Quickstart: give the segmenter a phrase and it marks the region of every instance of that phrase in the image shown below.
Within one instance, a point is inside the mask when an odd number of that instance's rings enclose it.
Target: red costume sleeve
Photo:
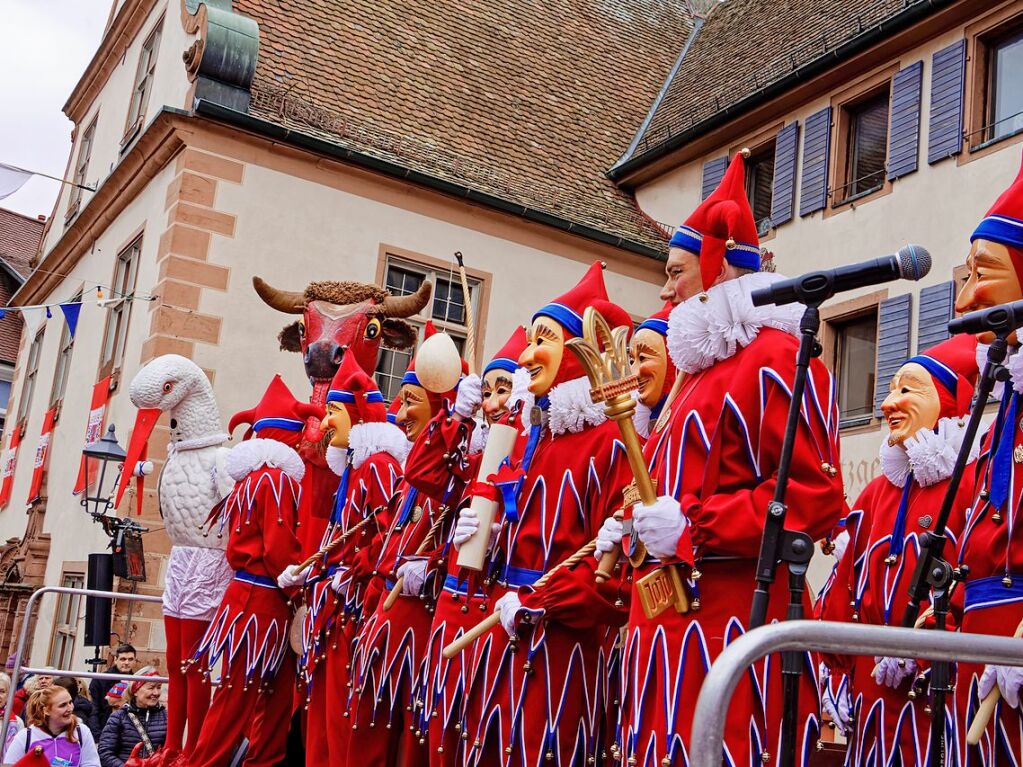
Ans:
[[[680,500],[682,510],[692,523],[692,544],[718,554],[755,558],[759,552],[767,506],[773,498],[790,397],[788,389],[794,377],[794,348],[783,346],[766,359],[762,355],[751,357],[737,375],[762,384],[758,387],[748,385],[736,391],[745,395],[734,410],[727,401],[717,429],[730,428],[740,433],[749,428],[749,443],[744,439],[713,439],[701,496],[686,493]],[[842,477],[837,471],[833,477],[822,464],[840,465],[836,438],[828,431],[808,396],[797,431],[786,494],[787,514],[785,528],[807,533],[814,541],[826,536],[842,514]],[[808,386],[815,384],[816,402],[830,403],[830,376],[819,360],[813,360]],[[755,459],[761,480],[755,487],[749,487]],[[832,412],[830,420],[837,426],[837,416]],[[785,382],[785,387],[769,373],[773,373]]]
[[[602,584],[597,584],[595,576],[596,560],[589,556],[571,570],[564,568],[556,571],[539,591],[521,595],[521,605],[530,609],[545,609],[545,620],[558,622],[575,629],[584,630],[609,626],[620,627],[628,621],[628,605],[623,603],[618,607],[619,593],[617,580],[613,578]]]
[[[437,498],[442,497],[452,476],[466,483],[475,480],[478,469],[479,455],[468,455],[467,450],[472,433],[476,426],[473,420],[462,421],[442,411],[432,419],[414,444],[405,462],[405,474],[410,484],[422,493]],[[460,461],[453,458],[456,452],[460,452]]]
[[[258,502],[261,512],[263,559],[268,575],[275,577],[301,559],[301,545],[295,533],[298,514],[299,484],[278,471],[274,483],[264,482],[260,485]]]

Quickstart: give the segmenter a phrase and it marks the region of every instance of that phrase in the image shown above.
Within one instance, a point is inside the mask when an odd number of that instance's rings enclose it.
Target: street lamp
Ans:
[[[112,497],[120,475],[111,464],[123,464],[126,458],[126,452],[117,442],[114,425],[110,424],[105,435],[99,440],[86,446],[83,450],[85,467],[86,487],[80,504],[94,517],[103,517],[113,504]],[[98,477],[90,492],[89,477]]]

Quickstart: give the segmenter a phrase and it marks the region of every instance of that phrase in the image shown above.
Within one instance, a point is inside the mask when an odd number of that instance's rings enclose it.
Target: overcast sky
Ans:
[[[4,20],[0,27],[0,157],[1,162],[60,177],[64,175],[69,153],[72,124],[62,112],[62,107],[97,48],[111,7],[111,0],[0,0]],[[60,183],[36,176],[29,180],[19,191],[0,202],[0,206],[33,216],[40,214],[50,216]]]

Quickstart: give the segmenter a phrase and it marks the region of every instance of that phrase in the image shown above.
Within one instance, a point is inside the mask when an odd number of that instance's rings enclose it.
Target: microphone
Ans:
[[[1017,301],[994,306],[966,314],[949,322],[948,329],[951,334],[958,334],[963,333],[976,334],[991,332],[997,335],[1005,335],[1018,328],[1023,326],[1023,299]]]
[[[754,307],[769,304],[783,305],[796,302],[808,305],[819,305],[836,293],[898,279],[919,280],[929,272],[932,263],[930,253],[922,246],[909,244],[894,254],[854,264],[840,266],[833,269],[810,272],[798,277],[776,282],[769,286],[752,292],[751,297]]]

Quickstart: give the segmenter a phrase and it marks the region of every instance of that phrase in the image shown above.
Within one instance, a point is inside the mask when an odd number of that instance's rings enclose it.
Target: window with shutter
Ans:
[[[727,167],[727,158],[724,157],[711,160],[706,162],[703,167],[702,188],[702,199],[709,197],[718,186],[723,177]]]
[[[918,166],[923,61],[918,61],[898,72],[893,79],[891,89],[891,119],[888,154],[888,179],[893,180],[916,171]]]
[[[887,157],[890,89],[887,82],[884,88],[857,101],[843,105],[841,143],[844,161],[840,168],[841,175],[834,191],[834,204],[840,204],[865,196],[882,188],[885,180],[885,168]]]
[[[826,107],[808,118],[805,123],[803,142],[802,177],[800,196],[800,216],[805,216],[826,207],[831,126],[831,107]]]
[[[879,414],[881,404],[888,394],[891,379],[909,356],[909,345],[911,304],[912,298],[911,294],[904,294],[883,300],[880,304],[877,313],[877,357],[874,402],[874,411]]]
[[[777,227],[791,220],[794,214],[795,182],[799,128],[798,123],[794,122],[784,127],[778,134],[775,143],[775,156],[771,214],[772,224]]]
[[[958,154],[962,145],[962,134],[965,56],[966,40],[960,40],[934,54],[932,60],[928,141],[928,163],[933,164]]]
[[[878,322],[878,313],[876,306],[868,311],[830,323],[834,341],[834,355],[831,361],[837,384],[840,421],[842,426],[860,425],[871,421],[874,390],[874,378]]]
[[[984,71],[979,96],[982,103],[983,125],[971,135],[971,149],[979,148],[1023,132],[1023,71],[1023,29],[1018,26],[996,30],[982,37],[978,50]]]
[[[951,280],[940,284],[923,288],[920,292],[917,337],[917,349],[919,353],[945,340],[950,336],[947,325],[953,316],[954,293],[955,283]]]
[[[757,148],[745,162],[746,170],[745,187],[759,235],[764,236],[772,227],[772,219],[773,185],[775,169],[775,141],[771,140]]]

